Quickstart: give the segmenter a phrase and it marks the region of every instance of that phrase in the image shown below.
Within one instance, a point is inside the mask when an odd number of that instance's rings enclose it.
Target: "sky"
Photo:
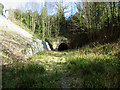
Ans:
[[[95,2],[100,2],[105,1],[103,2],[112,1],[120,1],[118,0],[0,0],[0,3],[4,4],[5,8],[5,9],[9,9],[10,8],[14,9],[20,5],[21,3],[34,2],[40,3],[41,2],[46,2],[44,1],[48,2],[52,2],[63,1],[65,4],[69,2],[87,2],[85,1],[92,2],[90,1],[94,2],[97,1]]]
[[[89,1],[87,2],[91,1],[89,2],[93,1],[94,3],[95,1],[99,2],[102,1],[100,2],[105,1],[103,2],[108,1],[120,1],[118,0],[0,0],[0,4],[1,2],[4,6],[4,11],[8,9],[23,9],[21,10],[25,12],[27,10],[32,9],[33,11],[36,10],[40,13],[38,14],[40,14],[45,1],[48,2],[54,3],[55,2],[63,1],[63,5],[65,6],[66,5],[69,7],[64,11],[68,11],[69,12],[65,13],[65,17],[68,18],[71,14],[71,8],[73,12],[72,15],[73,15],[77,12],[78,12],[76,5],[74,2],[84,2]],[[55,14],[57,12],[55,8],[51,7],[49,7],[48,10],[48,14],[51,15]],[[33,10],[32,7],[35,7]],[[32,4],[30,3],[35,2]],[[4,12],[3,13],[4,15]]]
[[[27,10],[32,9],[32,6],[35,7],[33,10],[36,10],[37,7],[37,10],[40,14],[41,12],[41,10],[43,6],[45,1],[47,2],[51,2],[52,3],[60,1],[61,0],[0,0],[0,4],[1,2],[4,6],[4,10],[3,15],[5,11],[5,10],[10,9],[22,9],[22,11],[26,11]],[[65,17],[68,18],[70,16],[71,12],[69,12],[71,9],[74,9],[73,12],[74,10],[73,14],[74,14],[78,11],[75,4],[73,3],[69,3],[71,2],[75,2],[79,0],[70,0],[66,1],[68,0],[63,0],[63,5],[65,6],[66,5],[70,6],[64,11],[68,11],[66,14],[65,12]],[[50,9],[52,8],[47,8],[51,10],[48,10],[48,14],[51,15],[55,14],[57,12],[55,8]],[[31,6],[30,2],[31,3],[34,2]],[[72,4],[72,8],[71,5],[70,4]]]

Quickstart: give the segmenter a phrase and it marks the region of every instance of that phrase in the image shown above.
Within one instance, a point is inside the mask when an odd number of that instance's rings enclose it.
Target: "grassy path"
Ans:
[[[31,57],[26,60],[22,60],[18,62],[15,62],[15,60],[9,60],[5,58],[2,58],[3,62],[4,60],[3,67],[3,87],[12,88],[16,87],[17,88],[22,88],[20,87],[27,88],[29,87],[34,88],[69,88],[67,89],[74,88],[113,88],[118,87],[119,77],[118,69],[119,67],[119,54],[118,56],[119,51],[119,47],[120,43],[114,43],[116,44],[112,44],[101,46],[100,46],[93,48],[86,48],[88,47],[78,50],[71,50],[62,52],[52,51],[45,51],[37,53],[37,55]]]
[[[67,77],[66,79],[67,75],[66,73],[64,74],[63,75],[61,80],[62,86],[62,88],[64,89],[68,88],[66,89],[70,89],[70,87],[67,81]]]

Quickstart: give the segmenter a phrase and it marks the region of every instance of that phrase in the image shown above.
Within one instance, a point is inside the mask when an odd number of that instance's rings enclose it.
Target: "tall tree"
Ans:
[[[46,10],[45,5],[42,10],[42,22],[41,20],[42,24],[42,39],[45,40],[45,8]],[[46,6],[46,1],[45,4]]]
[[[66,8],[67,10],[67,6],[63,5],[63,0],[60,2],[56,2],[57,16],[58,24],[58,28],[57,35],[64,36],[65,36],[65,27],[66,29],[65,22],[65,18],[64,14],[66,13],[65,10]],[[58,34],[58,32],[59,32],[59,33]]]

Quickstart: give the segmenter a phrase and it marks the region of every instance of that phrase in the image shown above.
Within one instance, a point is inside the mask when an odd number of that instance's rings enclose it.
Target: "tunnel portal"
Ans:
[[[58,47],[58,51],[62,51],[67,50],[69,49],[68,45],[65,43],[61,43]]]

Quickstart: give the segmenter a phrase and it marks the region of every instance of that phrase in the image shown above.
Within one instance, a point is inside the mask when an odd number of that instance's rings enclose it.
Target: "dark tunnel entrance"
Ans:
[[[65,43],[61,43],[58,48],[58,51],[62,51],[67,50],[69,49],[68,45]]]

